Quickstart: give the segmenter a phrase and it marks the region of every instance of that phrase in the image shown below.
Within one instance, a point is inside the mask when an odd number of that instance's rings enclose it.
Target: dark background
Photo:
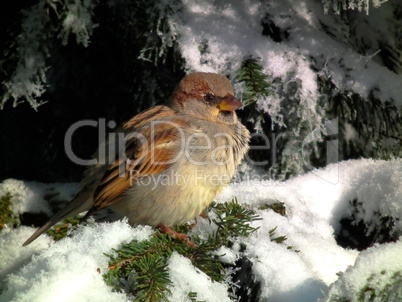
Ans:
[[[79,181],[84,168],[70,161],[64,151],[64,137],[70,126],[81,120],[92,120],[97,121],[101,118],[121,124],[141,111],[164,102],[183,76],[185,63],[175,42],[165,46],[158,32],[169,34],[166,16],[170,12],[162,11],[158,1],[138,0],[115,0],[108,3],[101,1],[96,6],[92,20],[98,26],[93,30],[88,48],[78,44],[73,33],[65,46],[58,36],[65,11],[64,7],[55,7],[62,15],[57,15],[52,8],[46,7],[49,17],[49,28],[54,28],[54,32],[44,39],[49,50],[46,93],[40,99],[47,102],[35,110],[26,101],[14,107],[13,100],[8,100],[0,113],[0,181],[9,178],[47,182]],[[401,144],[393,149],[382,143],[383,138],[399,142],[402,135],[402,116],[399,109],[390,103],[383,103],[375,97],[375,91],[366,99],[358,95],[337,89],[330,79],[320,78],[319,84],[324,98],[316,104],[327,109],[327,117],[339,117],[339,133],[337,137],[327,137],[324,142],[317,144],[318,153],[312,152],[310,161],[314,167],[326,166],[326,142],[333,139],[339,139],[339,160],[355,159],[360,157],[388,159],[402,154]],[[4,94],[4,83],[9,81],[18,63],[16,38],[20,34],[24,11],[37,4],[38,0],[2,0],[0,6],[0,99]],[[297,81],[282,83],[281,79],[268,79],[260,81],[282,99],[282,112],[288,129],[281,129],[275,124],[273,128],[271,117],[253,104],[237,112],[243,122],[252,132],[258,117],[262,120],[262,129],[267,137],[280,133],[291,133],[291,127],[300,127],[302,137],[311,131],[303,128],[302,116],[288,114],[298,105],[299,100],[296,92],[300,85]],[[81,158],[89,158],[95,151],[98,145],[98,129],[93,127],[83,127],[74,133],[72,144],[74,153]],[[358,53],[372,53],[370,46],[353,34],[355,19],[359,20],[364,12],[346,11],[337,16],[350,31],[345,42]],[[278,43],[289,38],[290,31],[275,24],[273,16],[267,15],[261,21],[261,34]],[[287,178],[302,171],[292,171],[292,154],[286,156],[282,152],[289,142],[303,138],[289,136],[282,138],[276,154],[280,162],[275,173],[279,174],[284,170]],[[396,72],[401,68],[399,49],[394,45],[394,49],[389,45],[380,41],[381,53],[390,61],[384,61],[384,66]],[[272,165],[271,154],[264,151],[249,152],[253,159],[270,161],[263,169],[268,170]],[[351,141],[345,139],[345,125],[352,126],[359,137]],[[337,34],[340,41],[345,38],[330,27],[321,24],[323,32],[331,36]],[[402,19],[401,6],[396,6],[394,13],[395,22]],[[170,1],[167,9],[176,10],[176,1]],[[62,6],[65,1],[52,1],[54,5]],[[145,48],[147,60],[139,58]],[[260,145],[265,143],[256,139],[250,143]],[[258,74],[250,80],[253,87]]]
[[[74,37],[70,37],[67,46],[61,45],[61,40],[56,38],[52,42],[47,77],[49,88],[41,99],[48,101],[35,111],[26,101],[14,108],[12,100],[8,101],[0,112],[0,179],[13,178],[46,182],[65,181],[79,181],[84,167],[77,165],[69,160],[64,151],[64,137],[67,130],[73,123],[83,119],[97,120],[104,117],[108,121],[113,120],[119,125],[139,112],[156,104],[163,103],[169,96],[175,86],[185,73],[180,68],[180,59],[174,45],[168,50],[167,55],[155,63],[137,59],[146,39],[151,35],[146,33],[147,27],[137,25],[146,25],[144,10],[134,7],[118,7],[114,9],[98,4],[94,16],[94,22],[100,24],[93,32],[88,48],[77,44]],[[29,7],[37,1],[14,1],[6,0],[0,6],[0,53],[12,50],[12,41],[20,30],[21,18],[21,9]],[[82,127],[74,133],[72,145],[76,155],[81,158],[89,158],[95,151],[98,145],[98,129],[91,127]],[[12,66],[6,66],[7,60],[2,55],[0,63],[2,68],[0,74],[2,82],[12,70]],[[147,78],[152,78],[153,84],[148,86]],[[132,28],[127,31],[127,25],[130,21]],[[129,31],[133,34],[127,37]]]

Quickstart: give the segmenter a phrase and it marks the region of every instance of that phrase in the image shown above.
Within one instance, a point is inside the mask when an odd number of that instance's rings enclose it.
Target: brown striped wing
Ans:
[[[167,169],[173,164],[180,148],[182,136],[182,132],[180,128],[189,124],[181,118],[175,116],[175,112],[166,106],[157,106],[136,116],[125,124],[124,128],[130,135],[125,144],[125,158],[116,159],[112,164],[110,164],[94,194],[94,206],[85,217],[92,215],[102,209],[112,205],[121,200],[127,189],[134,185],[139,178],[160,173]]]

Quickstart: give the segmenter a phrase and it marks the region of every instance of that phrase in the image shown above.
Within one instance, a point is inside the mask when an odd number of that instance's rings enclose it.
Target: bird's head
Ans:
[[[242,107],[242,103],[234,97],[234,93],[232,85],[228,79],[224,76],[212,73],[207,73],[197,72],[188,75],[183,78],[174,91],[169,101],[168,105],[173,109],[193,117],[211,121],[231,124],[237,122],[235,110]]]

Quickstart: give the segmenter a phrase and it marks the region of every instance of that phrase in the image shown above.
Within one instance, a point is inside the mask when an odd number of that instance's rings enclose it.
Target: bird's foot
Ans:
[[[184,242],[188,245],[194,248],[198,247],[197,246],[196,244],[192,242],[187,234],[181,233],[175,231],[163,224],[159,224],[157,227],[164,233],[168,234],[169,235],[174,238],[176,238]]]
[[[197,218],[199,217],[194,218],[195,220],[195,222],[191,224],[190,223],[189,229],[193,229],[197,224]],[[202,213],[198,216],[204,219],[208,219],[208,215],[206,213]]]

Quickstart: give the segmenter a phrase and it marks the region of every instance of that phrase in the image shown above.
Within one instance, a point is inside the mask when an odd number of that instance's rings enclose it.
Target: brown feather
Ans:
[[[109,165],[108,169],[94,194],[94,209],[90,212],[91,215],[100,210],[116,203],[124,196],[124,192],[139,178],[160,173],[170,167],[171,163],[169,163],[176,155],[176,151],[166,147],[167,143],[177,140],[180,136],[178,128],[188,124],[186,121],[177,118],[169,122],[156,124],[153,129],[147,125],[133,119],[125,125],[135,126],[135,130],[139,132],[147,138],[147,146],[137,144],[127,143],[130,149],[126,150],[126,155],[130,160],[126,165],[126,170],[123,175],[119,175],[119,170],[122,160],[120,159]],[[158,110],[152,109],[148,112],[142,113],[152,120],[153,115],[160,112],[165,109],[160,105]],[[169,113],[172,114],[171,110],[164,110],[165,116]],[[135,175],[130,175],[130,171],[137,171]],[[138,129],[139,125],[143,127]]]
[[[154,107],[139,114],[134,117],[128,121],[123,125],[124,129],[137,128],[141,127],[153,120],[172,115],[174,114],[174,111],[170,109],[170,108],[163,105],[159,105]]]
[[[92,166],[85,172],[81,190],[67,206],[55,215],[26,241],[25,246],[31,242],[57,222],[69,216],[89,210],[84,219],[104,208],[113,205],[112,210],[122,210],[122,214],[128,217],[131,224],[139,223],[153,225],[164,223],[171,225],[184,223],[198,214],[212,199],[221,188],[195,185],[188,186],[179,192],[175,192],[176,187],[159,187],[158,190],[149,191],[147,186],[138,186],[137,190],[129,190],[141,178],[160,173],[171,167],[184,173],[191,173],[185,157],[173,163],[182,150],[182,131],[186,131],[187,136],[194,132],[208,134],[212,140],[219,131],[233,135],[232,152],[219,151],[219,155],[222,160],[229,156],[230,163],[227,167],[217,169],[211,161],[206,168],[206,177],[211,173],[232,173],[243,157],[248,148],[249,133],[245,127],[238,122],[235,112],[227,109],[237,109],[228,105],[234,98],[234,92],[231,83],[225,76],[209,73],[197,73],[185,76],[164,105],[156,106],[135,116],[122,126],[126,139],[124,158],[119,158],[119,152],[110,151],[108,165],[100,164]],[[209,159],[212,155],[206,152],[191,152],[197,159]],[[218,148],[225,143],[223,139],[219,142],[215,139]],[[226,107],[218,107],[226,97]],[[215,102],[207,101],[211,96],[215,97]],[[200,138],[197,145],[203,145]],[[114,147],[111,141],[109,147]]]

